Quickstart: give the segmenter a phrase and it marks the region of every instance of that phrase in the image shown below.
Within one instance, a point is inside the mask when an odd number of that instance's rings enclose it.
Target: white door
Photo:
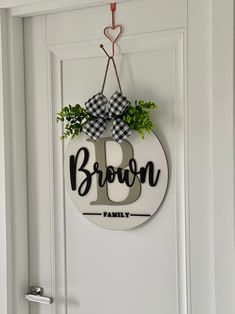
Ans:
[[[56,114],[64,105],[82,103],[100,90],[107,58],[98,46],[104,42],[106,49],[111,48],[101,31],[111,23],[111,14],[108,5],[104,5],[27,18],[24,19],[26,91],[28,198],[29,258],[29,286],[42,286],[45,294],[54,298],[53,305],[30,303],[30,314],[42,313],[71,314],[163,314],[190,313],[191,306],[196,314],[212,313],[212,297],[211,241],[210,182],[209,109],[210,92],[208,80],[207,47],[206,39],[207,29],[207,13],[197,16],[204,30],[199,41],[193,37],[193,30],[188,33],[187,0],[157,1],[153,0],[143,1],[123,1],[117,5],[116,21],[124,26],[125,31],[121,39],[116,59],[124,93],[130,100],[143,99],[156,101],[159,108],[153,116],[156,126],[156,132],[166,152],[169,164],[169,186],[166,197],[160,209],[146,224],[129,231],[111,231],[96,226],[82,216],[69,197],[65,189],[63,173],[63,162],[67,143],[59,140],[62,130],[60,125],[56,124]],[[117,88],[113,70],[111,70],[106,88],[107,97]],[[197,8],[197,0],[190,8]],[[195,82],[200,93],[192,86]],[[201,45],[196,47],[201,39]]]

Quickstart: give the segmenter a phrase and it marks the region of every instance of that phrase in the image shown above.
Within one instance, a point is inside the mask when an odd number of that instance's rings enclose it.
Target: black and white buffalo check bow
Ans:
[[[125,122],[121,120],[120,116],[127,110],[130,105],[130,101],[124,96],[120,92],[116,91],[109,100],[100,92],[95,95],[84,104],[87,110],[92,116],[95,119],[88,122],[83,129],[83,130],[88,136],[94,140],[96,140],[99,138],[106,128],[106,120],[111,120],[113,119],[112,123],[111,132],[114,140],[120,143],[131,135],[132,131],[129,126]]]

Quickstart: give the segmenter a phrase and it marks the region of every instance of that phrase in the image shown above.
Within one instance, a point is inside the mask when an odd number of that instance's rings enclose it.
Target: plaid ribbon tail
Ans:
[[[97,118],[97,119],[89,121],[84,127],[83,130],[90,138],[96,141],[99,138],[106,128],[106,123],[104,119],[102,118]]]
[[[114,118],[111,130],[114,140],[121,144],[123,140],[127,139],[133,132],[127,124],[119,118]]]

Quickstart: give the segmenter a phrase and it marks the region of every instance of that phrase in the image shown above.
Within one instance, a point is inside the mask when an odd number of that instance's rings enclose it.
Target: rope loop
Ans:
[[[106,66],[104,77],[103,84],[102,83],[101,93],[103,94],[104,89],[105,87],[107,76],[108,71],[110,63],[110,61],[112,61],[115,72],[115,73],[117,80],[120,92],[122,95],[122,90],[120,80],[118,73],[116,64],[114,58],[109,56],[108,59]]]

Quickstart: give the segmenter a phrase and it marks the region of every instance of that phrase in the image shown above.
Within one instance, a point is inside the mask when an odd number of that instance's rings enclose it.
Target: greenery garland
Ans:
[[[150,115],[150,110],[157,108],[157,105],[153,102],[146,102],[142,100],[135,101],[135,105],[130,106],[120,117],[123,121],[129,125],[130,129],[139,133],[143,140],[145,132],[151,132],[154,128],[154,124],[151,120]],[[78,104],[74,106],[69,105],[63,108],[57,115],[57,122],[66,122],[64,129],[64,132],[60,139],[63,139],[69,137],[73,138],[81,133],[83,128],[87,122],[94,119],[89,112]]]

